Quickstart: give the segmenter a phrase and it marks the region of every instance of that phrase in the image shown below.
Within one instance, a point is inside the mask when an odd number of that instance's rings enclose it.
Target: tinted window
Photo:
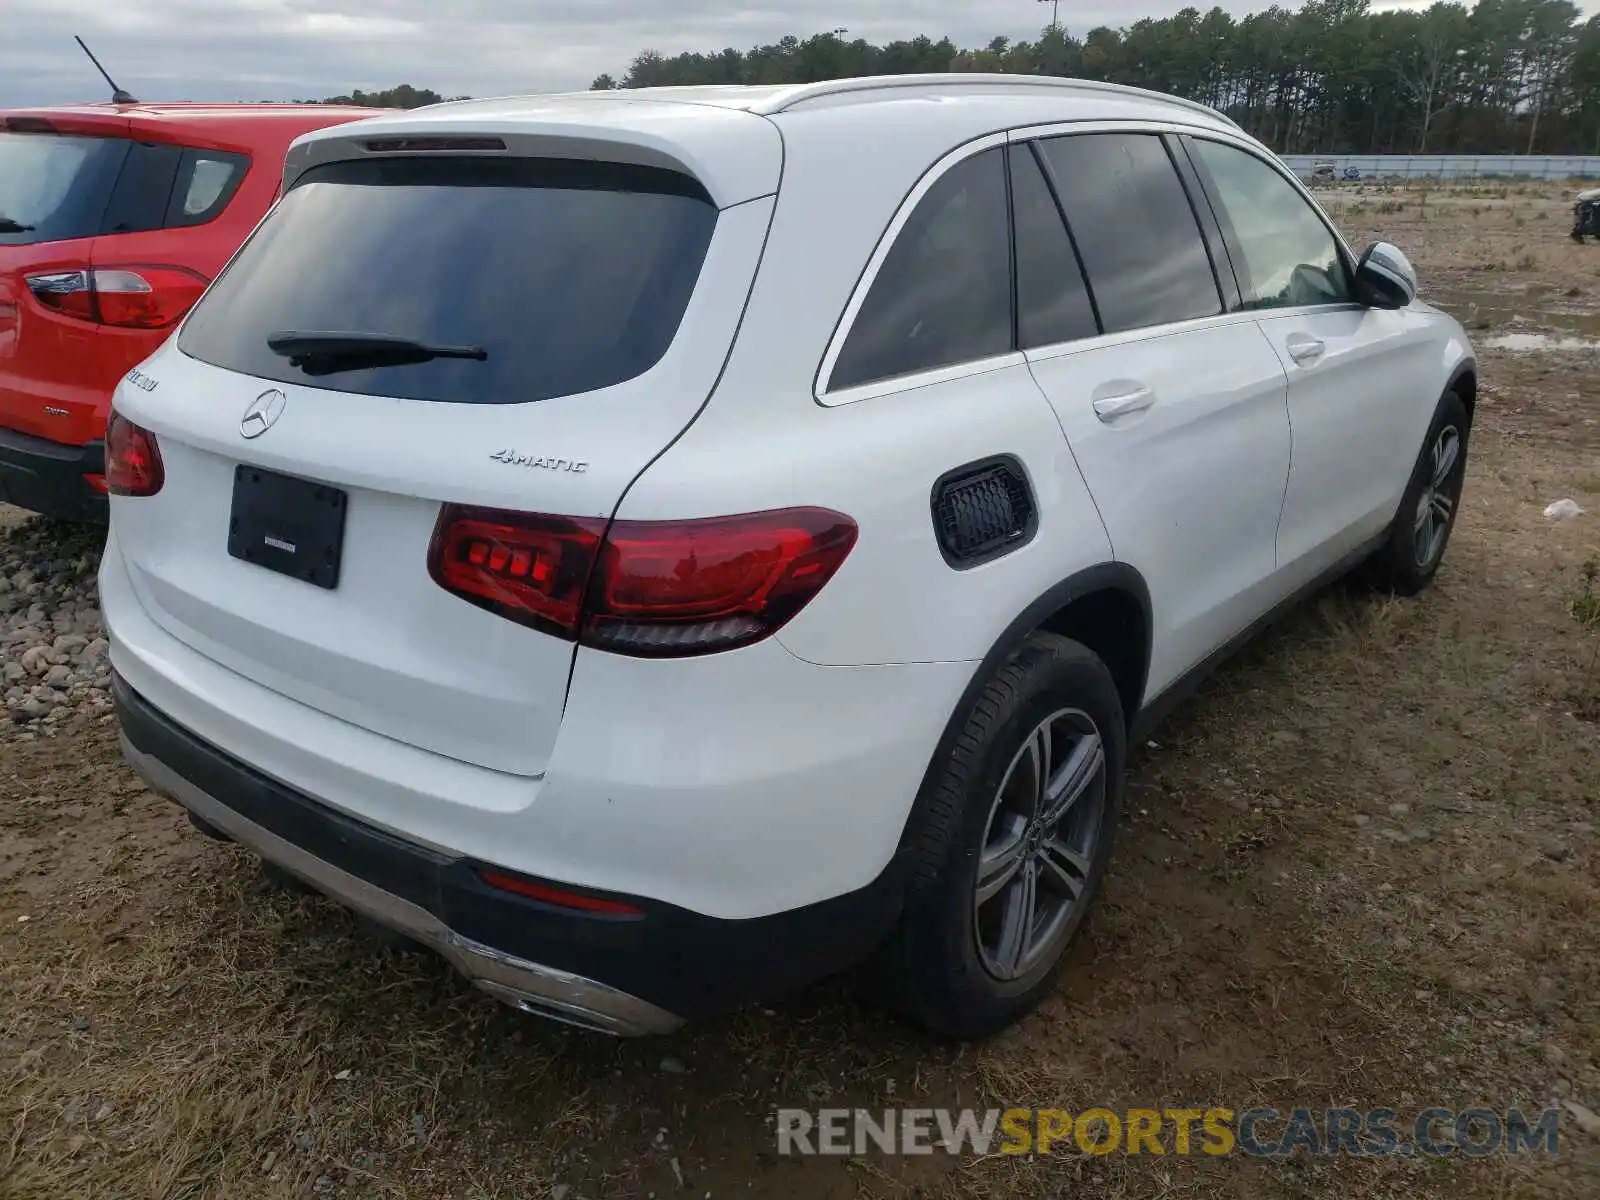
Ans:
[[[922,198],[886,256],[845,342],[830,381],[835,389],[1008,353],[1012,349],[1011,258],[1004,157],[1001,149],[985,151],[947,171]]]
[[[308,171],[268,218],[191,315],[179,342],[183,352],[230,370],[317,387],[417,399],[477,403],[516,403],[596,390],[635,377],[653,366],[671,344],[694,287],[716,222],[716,209],[691,180],[663,171],[556,160],[397,159],[333,164]],[[310,376],[270,350],[266,339],[276,331],[377,333],[435,344],[483,347],[486,361],[449,359]]]
[[[159,229],[164,226],[169,202],[182,153],[182,148],[171,144],[133,143],[116,183],[103,228],[108,233],[138,232]]]
[[[219,215],[236,190],[248,165],[248,159],[238,155],[208,151],[190,150],[185,152],[173,191],[167,221],[168,226],[183,226],[204,223]]]
[[[99,233],[109,197],[130,143],[125,140],[0,130],[0,246],[94,236]]]
[[[1265,308],[1347,302],[1351,298],[1343,261],[1333,234],[1297,190],[1272,167],[1255,156],[1231,146],[1197,138],[1189,143],[1229,222],[1248,277],[1247,306]]]
[[[1221,301],[1211,263],[1189,200],[1161,139],[1157,135],[1116,133],[1063,136],[1038,143],[1051,172],[1084,263],[1105,330],[1113,332],[1220,314]]]
[[[1024,145],[1010,148],[1012,199],[1015,226],[1019,345],[1025,347],[1043,346],[1096,335],[1099,329],[1078,259],[1059,210],[1032,150]]]

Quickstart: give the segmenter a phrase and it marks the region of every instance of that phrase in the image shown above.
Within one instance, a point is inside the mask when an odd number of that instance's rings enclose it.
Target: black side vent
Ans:
[[[1037,511],[1032,491],[1020,462],[1009,455],[970,464],[944,475],[933,488],[932,515],[942,555],[951,566],[962,569],[988,562],[1030,542],[1037,528]]]

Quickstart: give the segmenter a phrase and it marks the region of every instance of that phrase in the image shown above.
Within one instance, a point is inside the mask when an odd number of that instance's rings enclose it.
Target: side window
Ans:
[[[1003,148],[984,151],[950,169],[925,194],[891,247],[854,321],[832,373],[829,388],[838,389],[1008,353],[1013,347],[1010,233]]]
[[[1075,248],[1033,150],[1027,145],[1013,145],[1009,150],[1012,199],[1015,228],[1019,344],[1024,349],[1095,336],[1099,331],[1093,306]]]
[[[1139,133],[1073,134],[1039,141],[1082,258],[1105,331],[1110,333],[1221,314],[1222,302],[1208,252],[1185,190],[1160,135]]]
[[[127,233],[148,231],[162,228],[182,154],[181,148],[171,144],[137,142],[132,144],[112,192],[102,228],[108,233]]]
[[[132,143],[114,186],[101,228],[107,233],[131,233],[201,224],[219,215],[236,190],[250,161],[242,155],[188,148],[163,143]]]
[[[1296,189],[1271,166],[1254,155],[1229,145],[1203,139],[1192,139],[1187,143],[1210,185],[1224,218],[1232,226],[1233,242],[1249,276],[1245,307],[1262,308],[1341,303],[1352,299],[1345,267],[1333,234]]]
[[[167,227],[179,227],[204,223],[219,215],[237,188],[248,165],[248,159],[240,155],[212,151],[186,150],[183,155],[166,220]]]

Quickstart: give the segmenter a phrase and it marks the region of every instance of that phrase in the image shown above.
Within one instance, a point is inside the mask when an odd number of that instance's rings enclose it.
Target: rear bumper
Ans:
[[[0,500],[41,514],[66,520],[105,523],[108,510],[107,497],[89,484],[84,475],[104,473],[104,447],[100,441],[81,446],[63,444],[0,427]]]
[[[954,662],[861,668],[820,667],[798,660],[773,638],[735,652],[674,660],[639,660],[587,650],[575,654],[559,731],[541,776],[513,775],[422,749],[291,697],[274,686],[280,680],[306,695],[317,659],[261,663],[194,633],[183,622],[188,598],[162,561],[177,533],[147,540],[152,569],[137,567],[122,547],[123,514],[146,521],[152,501],[112,498],[113,517],[98,581],[112,667],[144,699],[181,728],[259,773],[350,817],[416,844],[604,894],[651,897],[674,908],[737,924],[806,909],[870,888],[900,851],[908,814],[941,731],[973,675],[973,664]],[[462,649],[460,687],[472,686],[472,653]],[[229,631],[233,646],[250,647],[253,625]],[[226,526],[213,513],[215,554],[222,559]]]
[[[638,907],[643,916],[592,915],[533,901],[489,887],[478,876],[482,863],[409,841],[350,817],[247,766],[170,720],[117,675],[113,687],[126,757],[151,786],[218,830],[346,906],[439,952],[480,989],[523,1010],[604,1032],[627,1036],[668,1032],[690,1018],[707,1016],[775,995],[848,966],[873,950],[898,914],[899,890],[889,872],[865,889],[801,909],[748,920],[716,919],[642,897],[607,895]]]

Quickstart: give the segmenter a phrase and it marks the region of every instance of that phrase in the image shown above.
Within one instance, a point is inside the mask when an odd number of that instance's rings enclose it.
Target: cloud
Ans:
[[[717,0],[161,0],[5,0],[4,34],[0,46],[0,107],[105,98],[105,88],[71,38],[81,34],[123,87],[149,100],[303,99],[407,83],[449,94],[487,95],[583,88],[601,71],[621,75],[638,50],[713,50],[844,28],[850,36],[879,41],[925,33],[967,45],[981,45],[995,36],[1033,37],[1050,18],[1049,4],[1018,0],[766,0],[734,7]],[[1149,0],[1136,6],[1114,0],[1067,0],[1062,21],[1079,34],[1097,24],[1123,25],[1140,16],[1165,16],[1184,7],[1182,0]],[[1227,3],[1236,14],[1265,6],[1259,3]]]

